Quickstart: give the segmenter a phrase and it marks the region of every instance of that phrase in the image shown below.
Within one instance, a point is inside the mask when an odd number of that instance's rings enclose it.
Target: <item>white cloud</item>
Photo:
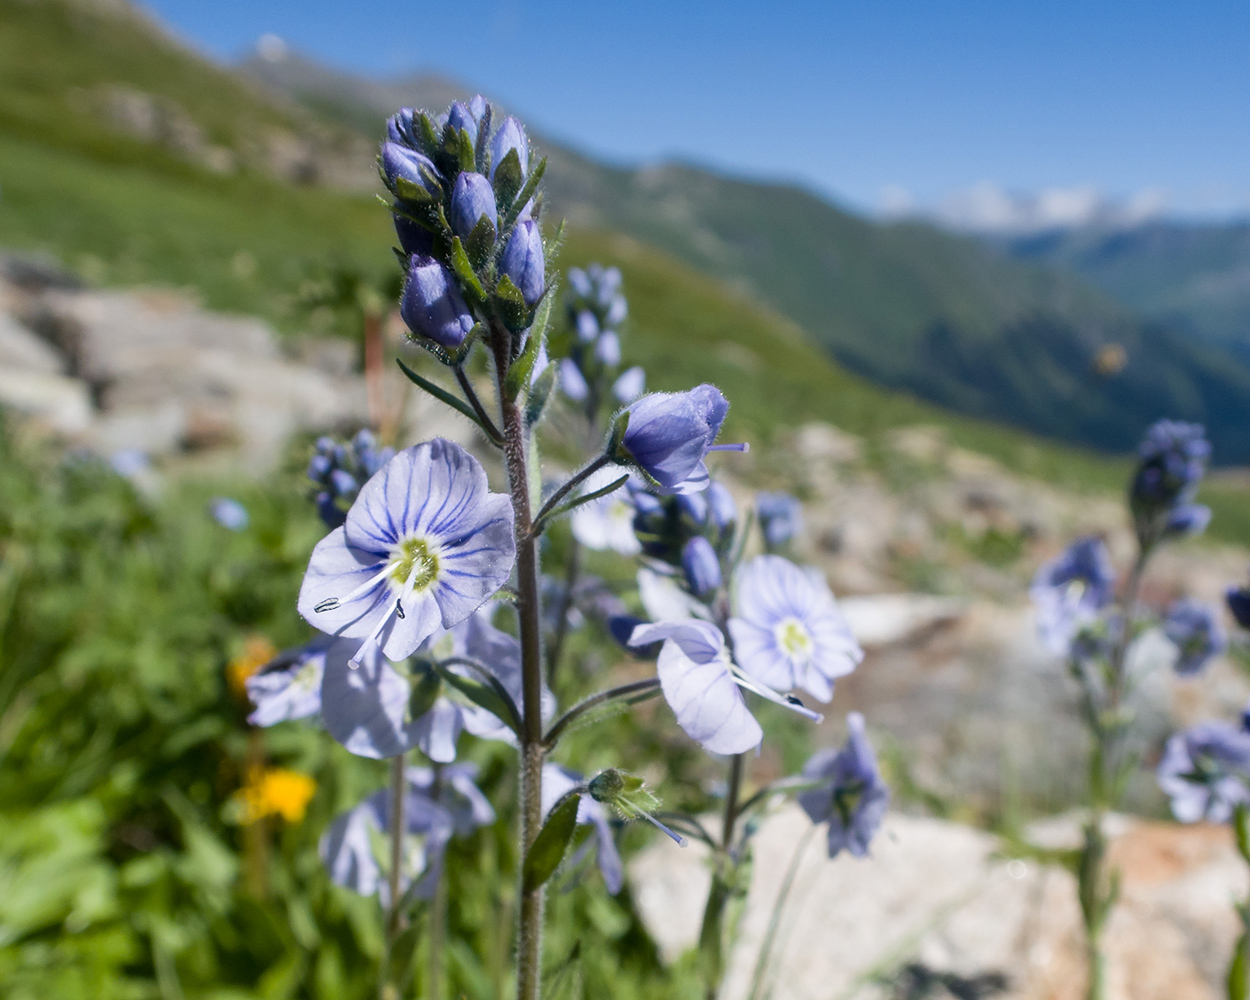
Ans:
[[[278,35],[271,33],[263,34],[258,40],[256,47],[258,53],[263,60],[270,63],[277,63],[282,61],[288,53],[287,43]]]
[[[1158,189],[1145,189],[1125,199],[1110,199],[1091,185],[1046,188],[1031,194],[1010,193],[994,182],[983,181],[969,188],[950,193],[928,208],[913,208],[911,212],[932,218],[953,228],[970,231],[1023,234],[1095,224],[1109,226],[1132,226],[1161,216],[1170,205],[1166,193]]]

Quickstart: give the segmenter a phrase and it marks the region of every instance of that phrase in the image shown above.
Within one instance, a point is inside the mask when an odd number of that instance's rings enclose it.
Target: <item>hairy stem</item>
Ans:
[[[520,407],[508,398],[504,386],[511,359],[511,334],[497,321],[492,321],[490,345],[494,357],[503,428],[505,462],[514,512],[517,553],[517,608],[521,648],[523,701],[520,740],[520,854],[522,861],[541,828],[541,785],[544,754],[541,711],[541,696],[543,679],[540,622],[540,599],[537,541],[531,534],[532,520],[528,479],[528,434]],[[517,1000],[538,1000],[541,980],[541,950],[544,895],[542,887],[527,893],[521,885],[517,957]]]
[[[739,812],[739,801],[743,771],[743,755],[737,754],[731,758],[722,828],[721,839],[701,928],[699,944],[704,977],[706,1000],[716,1000],[724,971],[724,913],[731,894],[733,858],[732,849],[734,834]]]
[[[445,946],[448,902],[448,890],[445,870],[440,871],[431,908],[428,935],[429,950],[427,968],[428,1000],[443,1000],[442,966],[443,951]],[[431,798],[438,803],[442,798],[442,764],[433,763],[433,781],[431,787]]]
[[[471,382],[461,367],[457,365],[454,370],[459,384],[466,397],[482,424],[488,437],[499,441],[503,437],[500,433],[483,406],[473,387]]]
[[[612,459],[606,455],[601,455],[572,476],[555,491],[548,500],[544,503],[535,520],[540,522],[549,515],[572,490],[598,471],[611,463]]]
[[[404,795],[405,791],[404,754],[399,754],[390,760],[390,790],[388,832],[390,852],[388,875],[389,898],[385,922],[383,973],[379,978],[379,1000],[398,1000],[401,990],[393,975],[396,965],[394,951],[395,943],[401,929],[401,898],[400,885],[403,835],[404,829]]]
[[[659,690],[660,682],[658,678],[650,678],[603,691],[588,697],[574,706],[554,723],[544,738],[544,742],[548,748],[554,747],[560,736],[569,725],[584,713],[612,700],[650,694]]]

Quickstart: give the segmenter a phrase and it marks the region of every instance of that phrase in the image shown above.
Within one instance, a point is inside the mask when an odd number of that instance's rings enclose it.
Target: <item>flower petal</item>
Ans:
[[[392,608],[388,578],[384,576],[371,586],[365,586],[386,569],[386,557],[348,544],[344,527],[333,530],[315,546],[301,586],[297,607],[301,616],[316,628],[326,633],[354,638],[365,638]],[[342,600],[363,587],[364,591],[350,601]],[[327,608],[326,602],[340,602]]]
[[[348,750],[357,755],[376,759],[393,757],[409,750],[415,742],[405,726],[405,718],[411,687],[382,657],[375,647],[364,651],[359,667],[353,669],[347,661],[359,648],[359,643],[339,642],[328,651],[322,690],[322,716],[329,733]]]

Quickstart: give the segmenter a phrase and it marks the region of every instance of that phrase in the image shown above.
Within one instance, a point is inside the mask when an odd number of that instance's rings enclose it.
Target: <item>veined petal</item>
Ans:
[[[348,661],[360,644],[336,643],[328,653],[322,689],[322,716],[329,733],[348,750],[357,755],[376,759],[393,757],[405,752],[415,744],[405,725],[406,710],[411,691],[409,683],[384,660],[376,646],[361,652],[360,666],[352,669]]]
[[[455,526],[457,533],[440,542],[440,570],[432,592],[441,612],[443,627],[449,628],[465,620],[495,594],[508,581],[515,558],[515,547],[513,511],[509,498],[500,494],[483,494],[476,500],[472,510],[464,513]]]
[[[333,530],[315,546],[301,586],[297,607],[302,617],[322,632],[363,639],[392,608],[385,556],[354,547],[347,542],[344,527]]]
[[[456,743],[464,725],[462,708],[445,697],[438,697],[430,709],[412,723],[414,741],[420,750],[433,761],[440,763],[450,763],[456,759]]]

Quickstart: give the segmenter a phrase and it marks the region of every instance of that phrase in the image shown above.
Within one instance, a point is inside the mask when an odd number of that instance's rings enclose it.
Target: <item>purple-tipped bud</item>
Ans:
[[[667,494],[697,492],[706,488],[709,480],[703,460],[718,435],[728,409],[728,402],[719,390],[707,383],[685,392],[670,394],[652,394],[643,397],[628,408],[629,420],[616,460],[636,466],[659,485],[660,491]]]
[[[511,150],[516,149],[523,178],[528,172],[529,152],[527,138],[522,125],[515,117],[508,116],[503,122],[490,140],[491,168],[490,176],[493,181],[496,169]]]
[[[423,188],[436,198],[441,195],[437,180],[439,174],[433,162],[423,154],[394,142],[386,142],[382,148],[382,166],[389,185],[393,188],[398,178],[403,178]]]
[[[443,265],[431,259],[413,257],[400,308],[402,318],[413,333],[434,341],[446,348],[453,349],[460,346],[473,328],[474,322],[465,302],[456,286],[452,273]]]
[[[621,351],[619,338],[614,331],[608,330],[601,335],[595,347],[595,355],[602,364],[608,367],[616,367],[621,362]]]
[[[722,576],[719,561],[710,542],[704,536],[695,536],[685,544],[682,554],[682,565],[690,592],[700,597],[710,594],[721,586]]]
[[[414,113],[412,108],[401,108],[396,114],[387,120],[387,132],[389,140],[394,143],[405,144],[410,143],[413,137],[412,124]]]
[[[409,219],[398,214],[394,214],[393,219],[396,232],[400,245],[406,255],[431,256],[433,249],[433,235],[428,230]]]
[[[476,172],[464,171],[458,175],[453,189],[450,221],[453,232],[463,239],[468,237],[483,215],[487,217],[493,226],[498,227],[498,218],[494,192],[486,177]]]
[[[500,260],[500,271],[508,276],[521,292],[526,304],[532,306],[541,298],[545,285],[545,261],[541,230],[534,220],[526,220],[517,225],[505,248]]]
[[[467,131],[472,142],[476,143],[478,135],[478,118],[472,114],[471,108],[460,102],[452,102],[447,114],[447,123],[458,132],[462,130]]]

